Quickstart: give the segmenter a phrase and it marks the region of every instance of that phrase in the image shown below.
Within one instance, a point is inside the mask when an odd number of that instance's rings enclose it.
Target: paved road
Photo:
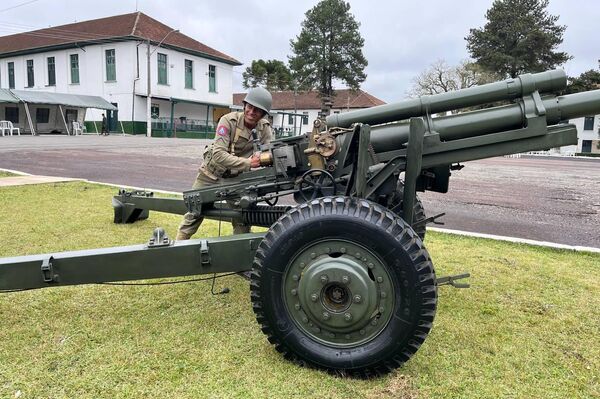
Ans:
[[[586,160],[566,158],[493,158],[485,160],[468,162],[463,170],[453,173],[448,194],[426,192],[421,197],[428,215],[447,212],[443,220],[446,228],[600,248],[600,160]],[[0,167],[35,174],[81,178],[103,182],[174,191],[187,190],[191,186],[206,140],[166,139],[124,136],[35,136],[0,137]]]

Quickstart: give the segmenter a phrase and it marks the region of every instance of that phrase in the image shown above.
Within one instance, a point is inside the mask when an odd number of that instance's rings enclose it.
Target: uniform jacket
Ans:
[[[253,147],[251,130],[244,126],[244,116],[243,112],[232,112],[221,117],[217,126],[214,141],[208,146],[204,152],[204,160],[202,165],[200,171],[212,179],[216,180],[221,177],[234,176],[242,172],[250,170],[250,162],[249,158],[254,152]],[[271,141],[272,135],[271,127],[269,121],[265,119],[260,119],[255,128],[261,144],[267,144]]]

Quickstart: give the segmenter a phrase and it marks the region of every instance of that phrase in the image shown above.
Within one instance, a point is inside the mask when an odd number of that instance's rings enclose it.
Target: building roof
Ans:
[[[62,93],[48,92],[24,90],[0,89],[0,103],[17,103],[21,102],[34,104],[61,105],[84,108],[90,108],[112,110],[117,110],[117,108],[103,98],[98,96],[83,95]]]
[[[85,21],[32,31],[0,37],[0,56],[4,56],[52,50],[52,49],[77,47],[93,43],[114,41],[126,39],[131,40],[149,40],[156,45],[168,34],[162,45],[166,47],[171,47],[221,61],[233,65],[242,65],[239,61],[196,40],[179,32],[168,33],[174,29],[140,12],[126,14]]]
[[[271,91],[273,99],[272,109],[277,110],[310,109],[321,109],[321,102],[317,91],[298,92],[296,97],[293,91]],[[335,92],[332,108],[345,109],[369,108],[374,106],[386,104],[385,102],[361,90],[354,91],[347,89],[333,91]],[[233,93],[233,105],[241,105],[246,93]]]

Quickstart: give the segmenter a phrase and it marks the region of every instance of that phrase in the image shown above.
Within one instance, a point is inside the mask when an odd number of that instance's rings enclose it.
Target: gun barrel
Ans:
[[[509,105],[448,116],[433,118],[433,125],[431,129],[439,134],[442,141],[447,141],[517,129],[525,127],[526,120],[524,107],[522,103]],[[595,90],[562,96],[544,98],[542,102],[546,111],[546,119],[547,125],[554,125],[569,119],[598,114],[600,113],[600,90]],[[394,124],[375,126],[371,129],[371,144],[377,153],[398,150],[409,140],[409,123],[403,122]]]
[[[455,91],[432,95],[351,112],[331,115],[326,118],[326,124],[330,127],[348,127],[354,123],[363,123],[374,125],[398,121],[412,117],[438,113],[498,101],[515,99],[531,93],[537,90],[541,93],[555,92],[565,88],[567,81],[566,73],[559,69],[533,74],[523,74],[516,78]]]

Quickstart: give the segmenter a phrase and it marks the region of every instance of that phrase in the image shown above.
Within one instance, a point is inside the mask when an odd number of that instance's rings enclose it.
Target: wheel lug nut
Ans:
[[[346,285],[350,283],[350,277],[348,276],[343,276],[342,279],[342,283]]]
[[[302,318],[302,320],[304,323],[308,323],[308,319],[306,316]]]
[[[380,296],[382,297],[380,298],[385,298],[387,297],[387,293],[385,292],[381,292]]]
[[[321,283],[326,284],[329,280],[328,276],[326,275],[321,275],[320,278]]]
[[[373,263],[368,263],[367,267],[371,269],[375,266],[374,265]]]
[[[352,319],[352,314],[350,313],[345,313],[344,318],[347,321],[351,321]]]
[[[361,329],[360,332],[361,335],[365,335],[366,331],[363,329]]]
[[[327,312],[323,312],[323,314],[322,315],[324,320],[329,320],[330,316],[331,315]]]
[[[377,276],[377,282],[382,283],[383,281],[383,277],[379,276],[378,278]]]
[[[310,298],[312,300],[310,301],[316,302],[318,299],[318,295],[315,293],[313,293]]]
[[[331,250],[328,246],[325,250],[325,253],[329,254],[331,251]]]
[[[297,295],[297,289],[292,289],[291,292],[292,295],[295,296]]]
[[[346,248],[344,247],[343,246],[340,250],[341,253],[346,253]]]
[[[371,323],[371,325],[375,326],[376,324],[377,326],[377,319],[374,319]]]
[[[293,275],[292,278],[294,281],[298,281],[299,280],[299,276],[297,275]]]
[[[315,259],[317,256],[317,254],[313,252],[314,253],[310,253],[312,254],[310,255],[312,259]]]
[[[304,262],[301,262],[299,266],[301,267],[299,268],[304,268],[306,266]]]
[[[361,256],[360,252],[356,252],[358,253],[355,253],[355,257],[358,259],[362,258],[361,257]]]
[[[301,308],[300,304],[298,303],[297,302],[294,306],[294,307],[296,310],[300,310]]]
[[[362,301],[362,297],[361,296],[357,294],[357,295],[354,296],[354,302],[356,303],[360,303]]]

